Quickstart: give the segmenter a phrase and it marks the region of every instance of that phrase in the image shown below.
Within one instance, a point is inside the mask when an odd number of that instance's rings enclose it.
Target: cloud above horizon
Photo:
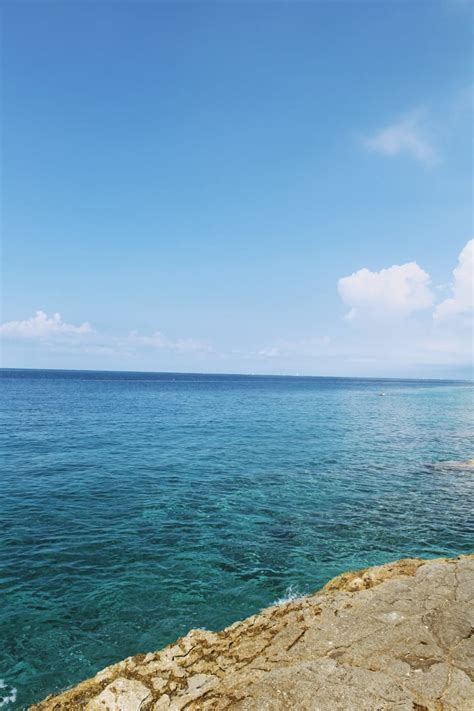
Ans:
[[[166,362],[180,364],[185,353],[197,359],[193,362],[210,364],[209,353],[214,357],[214,364],[229,362],[236,356],[243,363],[258,367],[265,363],[286,370],[326,366],[343,372],[361,368],[370,369],[423,367],[432,365],[446,367],[451,365],[468,368],[472,358],[473,281],[474,240],[469,240],[460,252],[450,287],[451,293],[437,299],[438,287],[432,284],[430,274],[414,261],[374,270],[364,267],[338,280],[337,287],[341,299],[348,308],[344,321],[352,326],[349,330],[341,322],[335,334],[313,331],[314,335],[296,334],[294,338],[282,337],[259,347],[254,345],[214,348],[204,341],[192,338],[171,338],[157,330],[148,335],[133,331],[117,334],[97,331],[88,321],[78,324],[67,322],[58,311],[51,316],[40,310],[26,320],[11,320],[0,325],[0,335],[4,340],[37,354],[99,355],[105,366],[108,358],[122,357],[124,364],[159,366]]]
[[[208,345],[194,339],[186,338],[171,339],[156,331],[151,336],[141,335],[135,331],[131,331],[124,336],[116,336],[105,333],[101,333],[92,328],[89,322],[85,322],[78,326],[65,322],[58,311],[49,317],[45,312],[38,310],[35,315],[27,319],[10,321],[0,324],[0,336],[7,340],[20,342],[25,341],[35,342],[38,346],[43,345],[60,348],[73,346],[75,349],[82,348],[88,351],[107,354],[118,352],[129,353],[144,348],[155,350],[170,350],[178,353],[201,352],[208,352],[212,350]]]
[[[345,318],[352,320],[359,316],[386,317],[387,313],[404,315],[430,307],[434,302],[434,295],[430,288],[430,277],[415,261],[400,265],[394,265],[388,268],[384,268],[377,272],[366,268],[361,269],[349,276],[340,278],[338,282],[338,290],[342,300],[351,308]]]
[[[452,296],[436,304],[437,287],[432,284],[431,275],[414,261],[375,270],[365,267],[339,279],[337,285],[339,295],[348,308],[345,320],[353,327],[335,339],[324,335],[292,340],[281,340],[263,347],[254,354],[257,358],[280,363],[280,368],[298,356],[302,362],[329,358],[334,365],[365,366],[372,369],[383,367],[398,368],[445,366],[468,367],[472,359],[472,329],[468,319],[455,317],[473,313],[473,272],[474,240],[470,240],[460,252],[457,267],[453,270]]]
[[[452,317],[465,316],[472,315],[474,310],[474,239],[470,239],[461,252],[458,259],[458,264],[453,271],[453,281],[451,286],[452,296],[446,299],[437,306],[434,312],[434,319],[444,319]]]
[[[452,295],[437,304],[430,275],[415,262],[391,266],[374,272],[366,267],[338,280],[338,291],[343,301],[349,308],[346,318],[353,326],[354,339],[351,353],[370,355],[376,363],[381,361],[420,366],[433,364],[467,366],[473,362],[473,333],[472,328],[474,273],[474,240],[469,240],[460,253],[457,267],[453,270]]]
[[[434,164],[438,159],[437,153],[426,135],[421,123],[421,116],[419,110],[398,121],[382,128],[372,135],[363,140],[365,147],[370,151],[384,156],[393,157],[405,154],[420,162],[427,164]]]
[[[16,320],[7,322],[0,325],[0,334],[5,337],[14,339],[35,340],[59,340],[66,338],[88,335],[94,332],[89,322],[85,322],[78,326],[65,322],[58,311],[49,318],[44,311],[38,310],[35,315],[25,320]]]

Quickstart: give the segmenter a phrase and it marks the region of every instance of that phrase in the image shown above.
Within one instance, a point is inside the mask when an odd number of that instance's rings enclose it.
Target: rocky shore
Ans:
[[[50,697],[31,707],[32,711],[210,711],[225,709],[261,711],[382,711],[387,709],[401,711],[474,711],[474,555],[456,558],[432,560],[408,559],[339,576],[315,594],[271,607],[220,632],[193,630],[173,644],[156,653],[139,654],[103,670],[94,677],[59,695]]]

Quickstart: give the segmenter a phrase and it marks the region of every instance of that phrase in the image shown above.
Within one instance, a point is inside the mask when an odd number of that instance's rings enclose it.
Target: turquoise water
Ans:
[[[10,711],[87,677],[104,666],[132,654],[159,648],[194,627],[220,628],[285,596],[287,590],[312,591],[341,571],[410,555],[427,556],[453,555],[473,549],[472,503],[474,491],[472,471],[442,463],[472,458],[473,386],[448,382],[331,379],[2,370],[0,376],[2,415],[0,435],[2,456],[0,652],[0,701]]]

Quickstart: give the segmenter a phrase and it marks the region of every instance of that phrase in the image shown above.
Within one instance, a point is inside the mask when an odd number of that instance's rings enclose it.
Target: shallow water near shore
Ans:
[[[2,419],[0,432],[2,456],[0,655],[0,707],[11,711],[91,675],[104,666],[141,651],[156,650],[194,627],[220,628],[283,597],[313,591],[339,572],[409,556],[451,556],[472,550],[474,530],[471,510],[474,491],[472,460],[473,385],[451,382],[122,373],[109,373],[2,370],[0,376]]]

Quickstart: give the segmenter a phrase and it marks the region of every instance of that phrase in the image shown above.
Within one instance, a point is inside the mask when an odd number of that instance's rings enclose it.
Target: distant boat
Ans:
[[[377,394],[380,396],[385,396],[386,393],[385,392],[381,392]]]

